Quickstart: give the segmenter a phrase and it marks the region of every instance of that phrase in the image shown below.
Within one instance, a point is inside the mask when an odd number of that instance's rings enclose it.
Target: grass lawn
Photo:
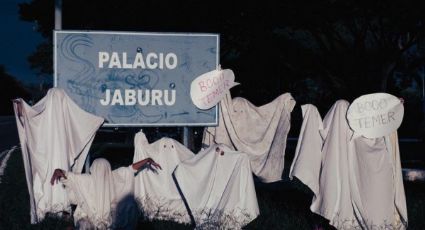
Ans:
[[[248,225],[245,229],[313,229],[319,223],[326,228],[332,229],[326,225],[326,220],[310,212],[309,207],[312,198],[312,194],[304,185],[297,181],[294,182],[284,181],[283,182],[268,184],[256,183],[256,189],[260,210],[260,216]],[[15,151],[10,158],[4,175],[1,179],[0,190],[0,229],[64,229],[72,227],[72,221],[51,217],[46,218],[44,221],[36,225],[30,225],[29,210],[29,201],[21,155],[19,151]],[[425,229],[425,184],[419,183],[405,182],[405,186],[409,219],[409,229]],[[141,229],[192,229],[192,227],[171,222],[159,221],[146,221],[141,219],[138,227]]]

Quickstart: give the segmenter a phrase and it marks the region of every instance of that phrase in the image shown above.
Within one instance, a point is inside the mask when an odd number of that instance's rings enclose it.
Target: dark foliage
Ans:
[[[30,95],[29,93],[22,84],[21,82],[17,81],[14,77],[7,73],[4,67],[0,65],[0,77],[1,87],[2,85],[0,92],[0,115],[11,115],[13,114],[13,110],[12,101],[13,99],[21,97],[21,98],[28,99]]]
[[[176,32],[202,32],[221,33],[221,63],[224,68],[232,68],[236,74],[236,80],[242,84],[231,91],[234,96],[243,96],[258,105],[270,101],[283,92],[291,92],[299,104],[311,103],[316,105],[322,113],[327,110],[338,99],[351,100],[363,94],[385,91],[407,99],[406,120],[413,120],[416,124],[423,119],[423,112],[419,111],[421,105],[421,72],[424,65],[425,5],[419,0],[406,1],[400,0],[383,1],[330,0],[302,1],[275,0],[258,2],[247,1],[243,3],[224,1],[159,1],[147,0],[143,1],[81,0],[63,0],[63,30],[155,31]],[[54,21],[54,0],[34,0],[20,5],[21,19],[29,21],[37,21],[38,31],[47,39],[29,59],[32,67],[42,74],[52,74],[52,33]],[[413,123],[404,125],[401,130],[402,134],[416,136],[420,135]]]

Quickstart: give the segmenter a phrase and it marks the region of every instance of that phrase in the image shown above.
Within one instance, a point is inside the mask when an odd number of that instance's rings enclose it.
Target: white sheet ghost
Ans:
[[[202,229],[240,229],[254,219],[259,215],[259,210],[250,162],[248,155],[240,152],[235,151],[224,145],[214,145],[200,152],[194,157],[179,164],[175,170],[174,175],[189,207],[194,218],[197,228]]]
[[[309,186],[314,193],[311,210],[316,213],[330,220],[330,224],[339,229],[351,229],[355,228],[370,229],[403,229],[407,227],[407,213],[400,161],[397,134],[379,138],[370,139],[359,136],[354,136],[347,122],[346,115],[349,104],[347,101],[340,100],[335,103],[325,117],[322,123],[316,108],[312,104],[302,108],[304,119],[295,157],[290,175],[297,177],[304,183]]]
[[[90,173],[81,174],[69,172],[66,173],[66,179],[61,178],[61,183],[63,183],[68,195],[70,203],[77,205],[74,215],[74,222],[78,227],[80,220],[88,221],[91,225],[97,229],[107,229],[111,228],[130,229],[134,228],[137,223],[138,209],[135,202],[131,203],[128,196],[132,197],[134,188],[134,171],[131,165],[127,167],[122,167],[111,171],[111,166],[107,160],[101,158],[94,160],[90,168]]]
[[[319,132],[323,129],[323,124],[319,112],[315,106],[310,104],[301,105],[303,120],[299,136],[299,140],[296,149],[289,176],[291,180],[295,176],[305,184],[316,194],[319,192],[319,186],[318,182],[319,180],[322,157],[322,152],[323,140]]]
[[[249,156],[246,154],[234,151],[224,145],[215,145],[195,155],[183,145],[173,139],[163,138],[153,143],[149,144],[143,132],[138,132],[135,138],[135,152],[134,161],[150,157],[163,167],[161,171],[143,170],[138,173],[135,184],[135,195],[140,201],[144,215],[151,219],[171,220],[182,223],[191,223],[191,217],[189,213],[193,214],[194,220],[199,227],[214,223],[226,228],[241,227],[257,217],[259,213]],[[216,152],[215,147],[222,149],[224,154],[220,155]],[[207,212],[211,215],[205,216],[203,211]]]
[[[192,158],[194,155],[190,150],[175,140],[168,138],[163,138],[153,143],[149,144],[144,133],[142,131],[136,134],[134,141],[135,151],[133,163],[149,157],[162,166],[162,171],[151,170],[147,168],[139,172],[135,179],[135,196],[140,202],[143,214],[149,219],[170,220],[182,223],[190,223],[190,218],[184,203],[172,177],[172,173],[178,164],[185,160]]]
[[[249,155],[253,172],[257,176],[264,182],[273,182],[281,180],[282,173],[284,168],[284,159],[287,135],[290,129],[290,115],[295,105],[295,101],[289,93],[283,94],[268,104],[258,107],[255,106],[245,99],[241,98],[236,98],[232,99],[229,92],[224,99],[220,102],[219,127],[207,127],[204,133],[203,142],[204,147],[212,146],[214,144],[224,144],[234,149]]]
[[[51,174],[55,168],[60,168],[77,172],[81,172],[89,149],[94,138],[96,132],[103,122],[103,118],[87,113],[76,105],[66,94],[62,89],[57,88],[53,88],[48,91],[46,96],[33,106],[28,105],[24,100],[18,99],[14,101],[15,114],[21,147],[30,199],[30,205],[31,223],[35,223],[42,220],[47,212],[55,213],[65,210],[71,211],[65,190],[60,186],[56,186],[52,187],[49,182]]]

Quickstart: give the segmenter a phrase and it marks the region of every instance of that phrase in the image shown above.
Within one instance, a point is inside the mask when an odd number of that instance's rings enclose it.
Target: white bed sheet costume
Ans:
[[[66,174],[67,179],[60,179],[64,185],[67,192],[68,198],[70,203],[77,205],[73,215],[75,224],[80,229],[107,229],[111,228],[128,229],[133,229],[137,226],[138,210],[137,204],[134,200],[133,196],[134,186],[134,177],[135,171],[131,165],[127,167],[121,167],[112,171],[109,162],[104,159],[95,159],[90,168],[90,173],[83,174],[68,172]]]
[[[30,199],[30,209],[31,223],[35,223],[43,220],[47,212],[55,213],[65,210],[70,211],[69,201],[66,192],[62,186],[51,186],[49,181],[55,168],[60,168],[68,171],[81,172],[89,149],[94,138],[96,132],[104,120],[101,118],[86,112],[77,106],[66,94],[62,89],[54,88],[49,90],[46,96],[33,106],[28,105],[24,100],[20,99],[15,100],[14,105],[15,113],[25,170],[26,178]],[[22,109],[20,117],[18,113],[18,103],[20,103]]]
[[[108,162],[103,159],[96,159],[90,169],[90,173],[80,174],[95,134],[104,120],[81,109],[62,90],[53,87],[41,101],[31,107],[21,99],[17,100],[14,105],[31,203],[31,223],[36,223],[42,220],[46,213],[57,213],[63,211],[70,211],[70,204],[77,204],[74,219],[77,225],[102,229],[113,227],[125,227],[132,226],[129,221],[133,215],[128,218],[119,218],[120,213],[135,212],[132,208],[125,205],[120,208],[120,202],[128,196],[135,196],[140,202],[144,212],[149,218],[166,219],[187,223],[192,221],[183,199],[187,200],[196,216],[197,224],[202,224],[199,214],[201,206],[213,213],[215,219],[208,222],[220,221],[227,215],[236,214],[233,223],[221,223],[223,227],[241,227],[258,216],[258,207],[250,162],[246,154],[234,151],[223,145],[219,145],[226,153],[222,156],[218,156],[213,147],[196,155],[173,139],[163,138],[150,145],[142,131],[135,136],[135,162],[150,157],[162,166],[162,170],[155,171],[147,168],[138,172],[135,178],[131,166],[117,169],[112,172]],[[56,168],[65,170],[67,178],[60,180],[64,186],[52,186],[49,179]],[[179,164],[181,165],[175,178],[182,184],[183,193],[180,192],[172,174]],[[198,175],[191,185],[193,177],[186,179],[181,176],[190,173]],[[202,194],[210,194],[211,196],[198,196]],[[201,168],[209,165],[208,170]],[[199,161],[199,166],[192,164]],[[232,186],[226,185],[233,182]],[[187,197],[181,196],[187,193]]]
[[[260,107],[256,107],[247,100],[243,98],[237,97],[232,99],[229,92],[220,102],[219,127],[209,127],[205,130],[203,140],[203,146],[211,146],[216,143],[228,145],[233,149],[248,154],[250,158],[253,173],[264,182],[273,182],[281,180],[282,173],[284,168],[284,159],[287,136],[290,129],[290,115],[295,105],[295,101],[289,93],[283,94],[271,102]]]
[[[192,217],[198,227],[240,228],[259,216],[259,212],[252,172],[265,182],[273,182],[281,179],[287,135],[290,127],[290,114],[295,104],[290,94],[284,94],[268,104],[258,107],[241,98],[231,99],[229,93],[220,103],[219,126],[207,128],[204,134],[203,144],[208,147],[196,155],[173,139],[163,138],[150,145],[142,131],[135,136],[134,162],[150,157],[162,166],[162,170],[143,169],[135,176],[131,166],[112,171],[107,160],[95,160],[90,169],[90,174],[80,174],[96,131],[103,122],[102,118],[89,114],[80,108],[60,89],[53,88],[37,105],[30,106],[21,99],[15,100],[14,105],[31,205],[31,224],[41,221],[48,212],[70,211],[70,203],[77,204],[74,216],[75,221],[87,219],[98,229],[135,226],[131,221],[137,214],[136,209],[126,205],[120,206],[121,202],[134,195],[140,201],[145,217],[157,219],[166,219],[189,224]],[[407,212],[401,170],[397,133],[380,138],[368,139],[361,136],[355,136],[349,127],[346,118],[349,102],[337,101],[322,121],[319,113],[313,105],[302,105],[303,122],[290,175],[298,178],[313,191],[312,211],[330,220],[330,224],[340,229],[360,228],[365,229],[387,228],[392,229],[403,229],[407,227]],[[67,179],[62,180],[64,186],[50,186],[50,178],[55,168],[67,170]],[[119,213],[125,213],[125,219]]]
[[[141,131],[136,134],[134,141],[135,150],[133,162],[135,162],[150,157],[161,166],[162,170],[153,170],[146,168],[138,173],[135,180],[135,196],[139,201],[142,207],[143,215],[149,219],[170,220],[182,223],[190,223],[190,218],[182,198],[177,188],[173,179],[172,174],[177,165],[183,161],[191,158],[195,155],[183,145],[173,139],[167,138],[163,138],[153,143],[149,143],[144,133]]]
[[[259,213],[253,178],[248,156],[242,153],[236,152],[223,145],[218,146],[226,153],[219,156],[216,152],[214,146],[195,155],[189,150],[178,142],[169,138],[163,138],[153,143],[149,144],[144,133],[139,131],[135,138],[135,150],[134,161],[150,157],[161,166],[163,170],[143,170],[138,173],[135,184],[135,195],[142,207],[143,214],[150,219],[171,220],[182,223],[191,223],[191,214],[197,226],[205,226],[207,219],[204,214],[208,213],[208,224],[225,228],[242,227],[257,217]],[[186,200],[188,207],[184,204]]]
[[[215,229],[219,228],[228,229],[239,229],[255,219],[259,214],[259,210],[252,173],[249,156],[247,154],[232,150],[228,147],[222,144],[217,144],[200,152],[194,157],[179,164],[174,172],[174,175],[179,186],[190,209],[197,227],[201,229]]]
[[[407,215],[406,202],[402,178],[397,132],[385,137],[370,139],[359,136],[354,136],[346,119],[349,102],[340,100],[335,103],[322,121],[316,108],[312,105],[306,105],[302,106],[303,115],[304,119],[290,175],[298,178],[310,188],[314,193],[311,210],[316,213],[330,220],[330,224],[339,229],[351,229],[355,228],[368,229],[407,229]]]

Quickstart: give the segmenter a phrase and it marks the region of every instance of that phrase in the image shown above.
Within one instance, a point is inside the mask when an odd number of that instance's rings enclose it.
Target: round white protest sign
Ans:
[[[385,136],[390,134],[397,130],[401,124],[404,113],[404,108],[400,99],[392,95],[385,93],[376,93],[372,94],[364,95],[354,100],[351,104],[347,112],[347,118],[349,125],[355,134],[362,135],[367,138],[375,138]]]
[[[216,105],[223,98],[230,88],[240,83],[234,82],[235,77],[233,71],[229,69],[222,70],[220,69],[208,72],[201,75],[191,82],[191,87],[190,94],[194,105],[203,110],[209,109]]]

